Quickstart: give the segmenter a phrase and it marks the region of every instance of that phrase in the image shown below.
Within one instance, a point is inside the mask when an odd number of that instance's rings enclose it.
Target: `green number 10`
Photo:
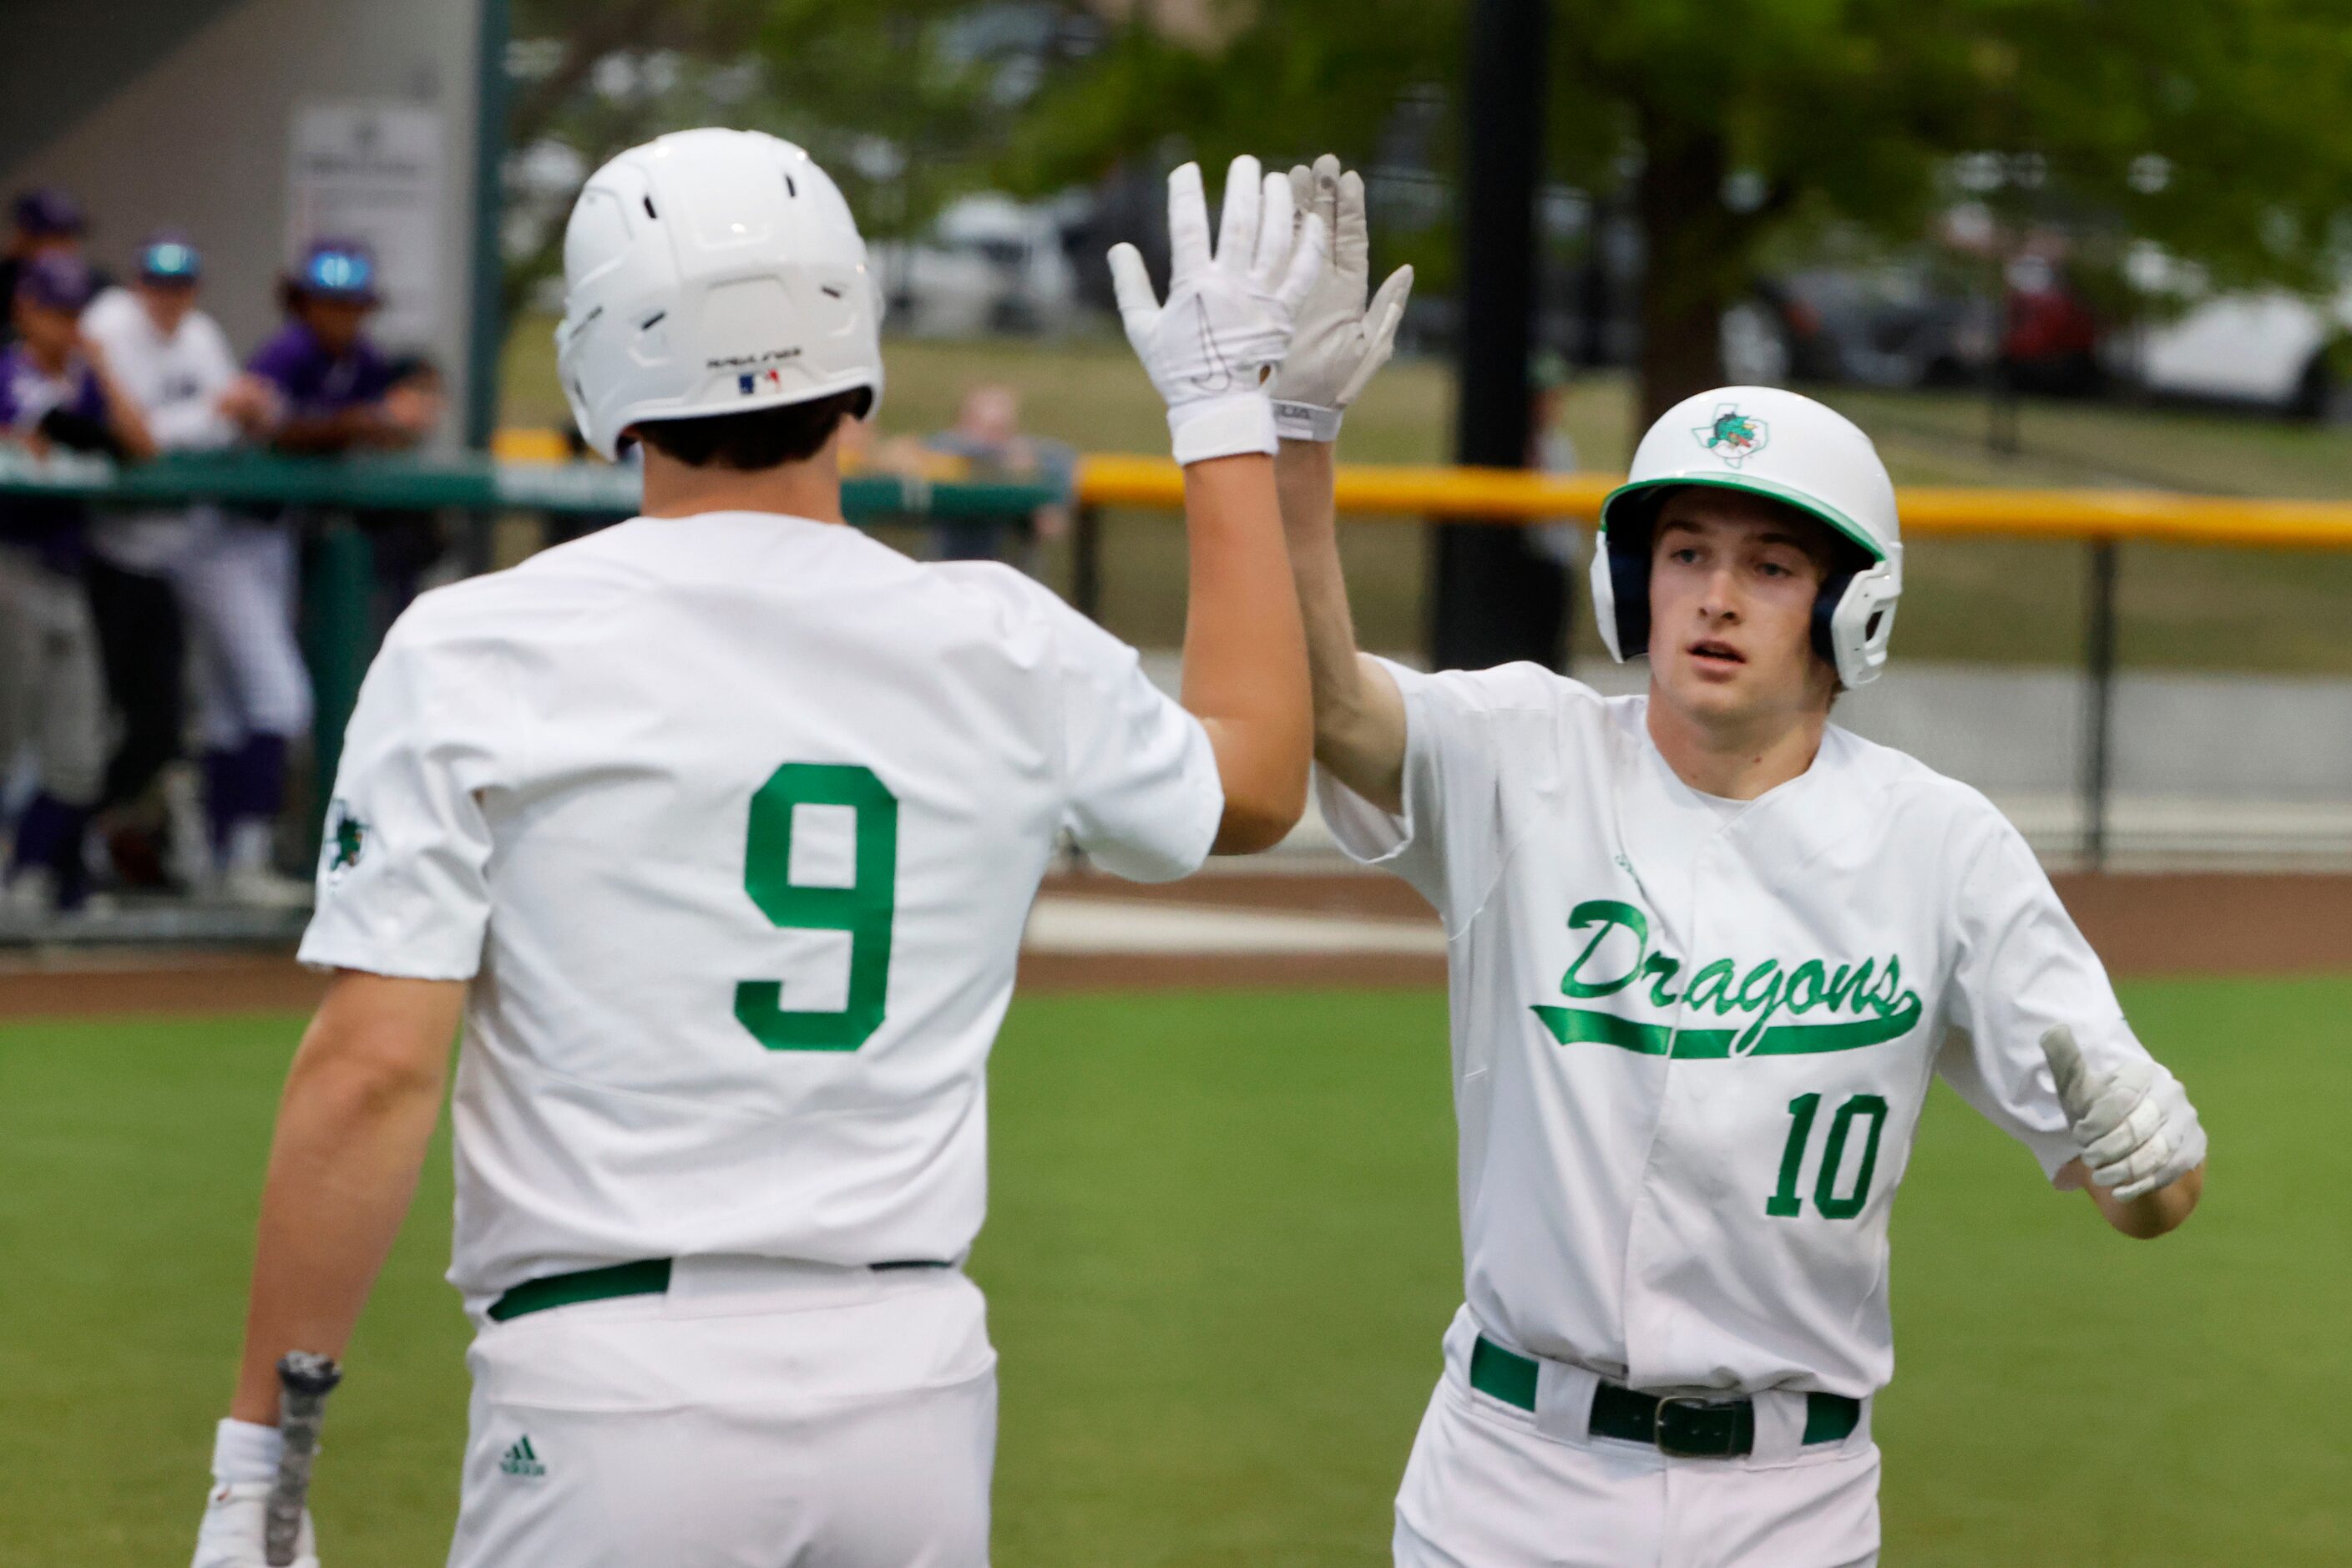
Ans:
[[[1881,1096],[1864,1094],[1852,1097],[1838,1110],[1832,1121],[1813,1194],[1814,1205],[1823,1218],[1848,1221],[1859,1215],[1865,1205],[1889,1106]],[[1801,1214],[1803,1204],[1798,1189],[1801,1167],[1822,1098],[1817,1092],[1798,1096],[1787,1107],[1793,1120],[1783,1151],[1777,1189],[1764,1205],[1768,1216],[1794,1217]],[[1839,1178],[1854,1121],[1867,1116],[1869,1126],[1851,1192],[1839,1196]]]
[[[744,884],[750,898],[777,928],[847,931],[851,940],[846,1006],[837,1011],[786,1010],[782,1005],[782,982],[743,980],[735,986],[735,1016],[769,1050],[856,1051],[877,1031],[883,1020],[893,932],[898,843],[898,801],[871,770],[859,765],[786,763],[773,773],[751,801]],[[799,885],[790,880],[795,807],[805,805],[850,807],[855,813],[854,877],[847,888]]]

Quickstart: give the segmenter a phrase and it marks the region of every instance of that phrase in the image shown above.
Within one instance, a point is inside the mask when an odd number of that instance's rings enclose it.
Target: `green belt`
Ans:
[[[499,1322],[551,1309],[596,1300],[666,1293],[669,1287],[674,1259],[656,1258],[570,1272],[529,1280],[504,1292],[487,1310],[491,1321]],[[899,1260],[869,1265],[874,1271],[950,1267],[932,1260]]]
[[[1589,1426],[1591,1435],[1648,1444],[1675,1457],[1730,1458],[1751,1454],[1754,1445],[1754,1405],[1748,1397],[1710,1399],[1648,1394],[1602,1380],[1596,1388]],[[1468,1378],[1475,1390],[1530,1413],[1535,1412],[1539,1363],[1480,1336],[1475,1340]],[[1808,1446],[1844,1440],[1859,1425],[1863,1402],[1847,1396],[1810,1392],[1802,1443]]]

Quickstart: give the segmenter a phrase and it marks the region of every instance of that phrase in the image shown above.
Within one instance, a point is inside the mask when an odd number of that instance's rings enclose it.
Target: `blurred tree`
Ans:
[[[512,83],[507,135],[509,217],[504,237],[503,317],[512,323],[534,290],[560,271],[563,222],[579,182],[613,154],[666,131],[709,121],[712,110],[739,105],[753,85],[740,67],[769,8],[764,0],[514,0],[507,71]]]
[[[916,233],[949,197],[979,182],[1007,142],[1012,122],[1066,42],[1058,29],[1069,10],[1056,4],[974,5],[969,0],[518,0],[509,68],[515,85],[509,132],[509,216],[505,290],[508,318],[560,268],[563,221],[581,179],[614,153],[668,131],[713,122],[769,131],[804,145],[841,184],[870,240]]]
[[[1012,117],[1034,80],[1008,66],[1036,40],[1035,30],[1005,24],[969,0],[771,0],[760,39],[772,129],[804,146],[841,184],[868,239],[906,237],[920,230],[947,198],[977,183],[1004,143]]]
[[[2347,261],[2346,192],[2352,191],[2352,26],[2341,0],[1553,0],[1550,176],[1626,205],[1645,243],[1640,382],[1644,417],[1722,378],[1718,332],[1722,310],[1746,294],[1766,247],[1800,227],[1837,222],[1908,243],[1939,209],[1977,199],[2011,225],[2061,216],[2096,241],[2089,259],[2118,266],[2130,240],[2151,241],[2221,287],[2271,283],[2332,291]],[[1223,41],[1203,47],[1130,19],[1086,66],[1047,90],[1015,137],[1010,170],[1031,183],[1095,176],[1120,159],[1249,150],[1286,156],[1328,148],[1370,162],[1413,89],[1454,90],[1462,66],[1463,0],[1264,0],[1232,11]]]
[[[1568,121],[1556,151],[1570,178],[1632,153],[1631,196],[1647,247],[1641,366],[1645,416],[1719,379],[1718,321],[1748,285],[1759,249],[1790,226],[1837,218],[1908,241],[1939,206],[1985,200],[2007,227],[2060,218],[2088,245],[2083,261],[2116,268],[2132,239],[2157,243],[2221,282],[2334,289],[2344,260],[2342,217],[2352,175],[2352,26],[2336,0],[1647,0],[1638,7],[1565,0],[1560,32],[1564,101],[1611,105],[1612,114]]]

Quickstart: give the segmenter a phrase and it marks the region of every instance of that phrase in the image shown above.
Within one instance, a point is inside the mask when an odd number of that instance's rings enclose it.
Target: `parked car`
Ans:
[[[2106,332],[2104,321],[2070,279],[2063,263],[2042,255],[2027,254],[2012,258],[2005,268],[2006,300],[2000,335],[2000,364],[2011,385],[2021,391],[2063,396],[2095,396],[2106,390],[2109,378],[2102,350]]]
[[[2301,418],[2352,423],[2352,368],[2344,349],[2352,337],[2352,292],[2323,307],[2285,290],[2214,296],[2176,317],[2110,337],[2105,359],[2116,374],[2149,394],[2251,405]]]
[[[1988,312],[1980,300],[1945,286],[1926,261],[1905,261],[1870,268],[1811,268],[1765,280],[1758,286],[1754,308],[1776,320],[1786,346],[1790,376],[1798,380],[1900,388],[1961,383],[1979,375],[1992,348]]]
[[[960,198],[947,206],[925,235],[916,242],[884,242],[874,248],[885,289],[891,328],[920,336],[973,336],[987,333],[1034,333],[1061,330],[1068,324],[1078,300],[1077,281],[1063,243],[1067,218],[1059,204],[1024,205],[1001,194],[982,193]]]

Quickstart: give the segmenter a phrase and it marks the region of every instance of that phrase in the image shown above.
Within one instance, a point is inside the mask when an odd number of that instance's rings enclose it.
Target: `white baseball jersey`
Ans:
[[[1648,737],[1645,697],[1604,700],[1580,683],[1524,665],[1431,677],[1393,667],[1409,718],[1403,816],[1391,818],[1322,774],[1322,807],[1349,855],[1395,868],[1433,902],[1447,926],[1466,1300],[1485,1331],[1507,1346],[1648,1389],[1873,1393],[1892,1375],[1886,1226],[1932,1074],[1945,1079],[2053,1173],[2076,1154],[2038,1042],[2063,1022],[2101,1068],[2139,1051],[2105,973],[2020,836],[1979,793],[1832,725],[1808,772],[1749,803],[1709,798],[1683,784]]]
[[[239,431],[216,405],[220,395],[240,373],[226,336],[211,316],[191,308],[170,336],[163,334],[133,292],[117,286],[100,294],[83,313],[81,328],[103,351],[108,367],[125,395],[139,406],[158,446],[166,450],[215,449],[234,444]],[[128,570],[157,574],[178,564],[188,550],[186,523],[192,517],[208,521],[216,514],[210,507],[182,507],[156,512],[100,515],[93,530],[94,542],[104,557]]]
[[[476,1306],[523,1279],[633,1259],[722,1253],[849,1264],[961,1258],[983,1216],[985,1058],[1009,999],[1025,913],[1064,829],[1109,870],[1146,880],[1182,876],[1205,859],[1223,812],[1222,791],[1205,731],[1145,680],[1134,653],[1009,568],[919,564],[848,528],[764,513],[636,520],[419,599],[395,626],[365,679],[341,761],[303,962],[391,975],[472,980],[454,1108],[457,1200],[452,1279]]]
[[[126,395],[139,405],[158,445],[166,449],[193,449],[225,447],[236,441],[237,429],[216,407],[219,395],[240,374],[234,354],[217,322],[201,310],[187,310],[172,335],[163,335],[133,293],[117,287],[101,294],[84,312],[81,327],[103,349],[108,368]]]

